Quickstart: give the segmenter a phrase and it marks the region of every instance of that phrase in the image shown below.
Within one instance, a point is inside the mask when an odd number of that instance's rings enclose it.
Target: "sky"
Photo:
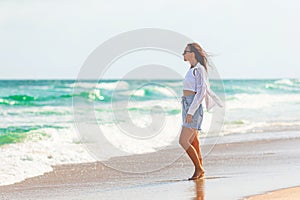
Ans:
[[[70,1],[46,0],[40,1],[0,0],[0,79],[75,79],[78,75],[80,69],[87,58],[97,47],[114,36],[129,31],[145,28],[156,28],[174,31],[187,36],[197,42],[208,52],[214,54],[212,60],[221,78],[228,79],[299,78],[300,74],[299,43],[300,27],[298,22],[300,2],[296,0],[281,1],[277,0],[254,0],[250,1],[236,0],[188,0],[184,1],[164,0],[153,0],[149,1],[135,0],[122,1],[118,0],[78,0]],[[155,52],[144,52],[144,55],[129,55],[109,70],[105,74],[105,78],[120,78],[130,70],[132,66],[147,64],[155,59],[155,64],[163,64],[172,65],[179,74],[183,75],[189,65],[180,58]]]

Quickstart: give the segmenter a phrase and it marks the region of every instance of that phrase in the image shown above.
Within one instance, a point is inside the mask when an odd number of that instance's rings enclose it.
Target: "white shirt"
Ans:
[[[206,107],[207,111],[210,111],[212,107],[213,107],[217,104],[218,106],[223,107],[223,103],[222,102],[216,94],[212,91],[211,91],[207,73],[204,67],[198,62],[195,67],[191,68],[186,74],[185,78],[183,81],[183,90],[188,90],[196,92],[195,96],[192,102],[188,111],[188,114],[193,115],[198,108],[202,102],[205,97]]]

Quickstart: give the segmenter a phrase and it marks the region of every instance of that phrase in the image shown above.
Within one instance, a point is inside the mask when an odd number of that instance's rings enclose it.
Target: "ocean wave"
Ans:
[[[267,84],[266,83],[265,88],[269,90],[274,90],[280,93],[289,92],[298,92],[300,91],[300,87],[294,86],[296,85],[276,84]]]
[[[78,88],[93,89],[93,88],[97,89],[114,90],[124,90],[128,89],[129,85],[126,81],[115,81],[111,82],[99,82],[101,83],[93,82],[77,82],[69,84],[66,84],[65,86],[73,88]]]
[[[0,116],[4,116],[6,120],[7,119],[11,118],[11,122],[18,120],[17,118],[26,118],[31,117],[29,118],[37,117],[41,117],[54,116],[52,117],[58,116],[61,118],[64,116],[69,116],[73,114],[72,109],[72,107],[60,106],[55,106],[57,105],[53,106],[46,106],[38,107],[34,106],[24,107],[16,109],[13,107],[8,107],[4,109],[0,112]],[[4,120],[1,121],[4,123]]]
[[[31,105],[34,103],[31,103],[37,100],[37,97],[26,95],[11,95],[9,96],[8,96],[0,98],[0,104],[9,105]]]
[[[12,132],[13,133],[0,134],[0,146],[7,144],[16,143],[22,142],[26,137],[26,134],[22,133],[18,133]]]
[[[277,80],[273,83],[275,84],[286,85],[293,86],[295,84],[296,80],[292,79],[279,79],[281,80]]]
[[[224,88],[222,87],[216,87],[216,92],[223,92],[222,90],[223,88],[226,94],[227,95],[231,95],[244,93],[251,94],[282,94],[287,93],[287,94],[299,92],[300,90],[300,85],[297,79],[280,79],[278,80],[224,80]]]
[[[263,92],[263,90],[261,88],[245,86],[246,85],[237,86],[239,85],[229,85],[231,86],[226,86],[224,89],[226,94],[238,94],[242,93],[253,94],[258,94]]]
[[[224,127],[223,128],[223,134],[226,135],[240,133],[246,134],[249,133],[272,132],[287,131],[292,131],[299,130],[300,128],[300,122],[298,121],[285,121],[267,122],[269,121],[261,122],[255,122],[247,121],[241,124],[237,123],[225,123]]]
[[[0,130],[0,146],[8,144],[23,142],[27,137],[29,132],[45,128],[53,128],[57,129],[64,128],[59,126],[46,125],[42,126],[40,125],[30,126],[26,125],[24,126],[15,126],[1,127]]]
[[[129,84],[127,82],[123,81],[117,81],[119,82],[110,83],[100,82],[102,83],[98,84],[97,88],[99,89],[114,90],[127,90],[129,88]]]
[[[55,96],[54,95],[46,96],[39,96],[21,95],[23,94],[17,95],[13,95],[2,97],[0,99],[0,104],[4,105],[17,106],[38,106],[51,105],[55,105],[55,104],[59,105],[61,103],[58,101],[63,101],[66,99],[70,99],[69,102],[71,102],[71,98],[75,97],[79,97],[90,101],[110,101],[111,97],[110,95],[105,95],[107,96],[100,94],[100,90],[94,90],[88,91],[84,91],[77,93],[68,93]]]
[[[89,89],[96,88],[97,84],[96,82],[74,82],[76,83],[67,84],[63,85],[70,88],[75,88],[73,87],[80,88],[85,88]]]
[[[151,99],[155,99],[165,97],[175,97],[177,96],[174,90],[170,89],[170,88],[154,86],[150,86],[152,87],[144,87],[146,88],[136,90],[132,92],[122,93],[124,94],[132,96],[141,97],[147,97]]]
[[[279,103],[288,104],[296,104],[300,102],[300,95],[298,94],[251,94],[241,93],[243,94],[239,94],[231,95],[226,97],[226,102],[227,100],[226,107],[228,109],[256,109],[270,107],[276,104],[277,106]]]
[[[183,85],[182,81],[175,81],[177,82],[173,81],[175,82],[166,82],[165,84],[166,86],[175,87],[182,87],[182,83]]]
[[[0,105],[13,106],[30,106],[28,107],[36,106],[61,105],[64,103],[71,103],[73,98],[81,99],[81,102],[85,100],[90,102],[97,101],[106,103],[107,102],[111,102],[112,97],[114,101],[120,101],[127,100],[131,97],[142,97],[140,98],[135,98],[135,100],[146,101],[146,100],[159,99],[170,98],[178,96],[175,91],[169,88],[160,87],[156,86],[147,87],[142,89],[135,90],[119,91],[114,93],[102,91],[98,89],[90,90],[79,91],[78,93],[65,93],[56,95],[40,96],[35,96],[23,94],[0,97]]]
[[[84,147],[79,141],[76,131],[71,127],[69,128],[60,129],[52,128],[43,128],[35,130],[31,130],[26,133],[27,134],[26,138],[21,141],[23,142],[7,144],[1,147],[0,150],[2,164],[0,167],[0,185],[6,185],[15,183],[31,177],[41,175],[52,170],[53,165],[73,163],[82,163],[95,161]]]
[[[298,79],[279,79],[281,80],[272,81],[274,82],[265,84],[265,88],[269,90],[275,90],[275,91],[280,93],[287,92],[299,92],[300,90],[300,85],[297,80]]]

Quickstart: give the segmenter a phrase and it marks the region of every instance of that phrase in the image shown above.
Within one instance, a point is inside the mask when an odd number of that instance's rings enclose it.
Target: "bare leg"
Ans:
[[[197,152],[190,142],[191,138],[193,139],[195,136],[195,132],[191,129],[184,127],[182,127],[182,129],[179,142],[180,144],[185,150],[192,161],[195,167],[195,171],[193,176],[189,179],[191,180],[199,178],[203,173],[203,168],[201,165]]]
[[[198,155],[199,159],[203,160],[202,159],[200,147],[198,135],[198,131],[197,130],[193,130],[195,131],[195,136],[196,137],[192,138],[191,144],[195,149]]]
[[[200,164],[204,175],[204,171],[202,158],[200,144],[198,132],[198,130],[194,129],[193,130],[195,133],[195,137],[191,138],[192,140],[191,145],[192,143],[192,145],[195,149],[197,153],[200,163]]]

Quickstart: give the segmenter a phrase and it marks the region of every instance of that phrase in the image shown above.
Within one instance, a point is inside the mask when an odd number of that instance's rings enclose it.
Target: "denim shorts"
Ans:
[[[182,102],[181,100],[182,106],[182,125],[183,127],[192,128],[199,130],[201,130],[201,126],[203,118],[203,110],[202,103],[195,112],[192,118],[192,122],[191,123],[187,123],[185,122],[187,114],[187,113],[192,102],[194,98],[195,94],[194,95],[184,96],[182,96]]]

